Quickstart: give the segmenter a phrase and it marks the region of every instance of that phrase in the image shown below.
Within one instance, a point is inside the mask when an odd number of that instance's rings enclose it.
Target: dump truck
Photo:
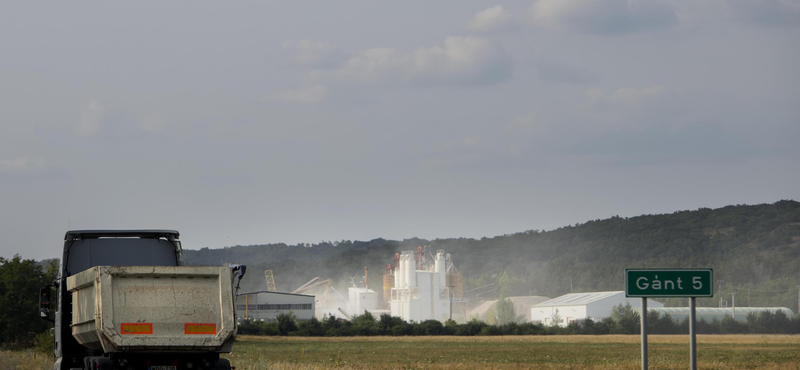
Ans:
[[[55,370],[96,370],[101,369],[140,370],[182,370],[187,369],[232,370],[231,364],[219,354],[231,352],[237,329],[235,306],[236,289],[246,269],[245,265],[212,266],[183,266],[181,260],[181,246],[178,232],[173,230],[77,230],[66,232],[59,276],[52,286],[44,287],[40,292],[40,315],[55,324],[54,339]],[[54,307],[54,318],[49,318]],[[52,295],[53,286],[57,293]]]

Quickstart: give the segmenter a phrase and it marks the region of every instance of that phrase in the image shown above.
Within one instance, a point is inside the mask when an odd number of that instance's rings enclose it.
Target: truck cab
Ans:
[[[43,318],[49,319],[51,309],[55,309],[54,320],[54,340],[55,370],[135,369],[152,370],[210,369],[230,369],[229,361],[219,358],[219,352],[229,352],[235,336],[235,310],[227,310],[235,298],[226,299],[227,294],[235,297],[231,284],[237,275],[240,280],[244,272],[244,266],[215,267],[182,267],[179,234],[176,230],[74,230],[66,232],[58,279],[53,283],[57,293],[54,303],[49,299],[50,287],[43,288],[40,294],[40,313]],[[172,308],[167,300],[175,300],[180,291],[174,296],[170,294],[150,295],[152,307],[142,306],[141,297],[136,292],[144,294],[166,284],[169,293],[170,284],[180,284],[181,279],[191,279],[198,278],[190,288],[185,281],[177,288],[192,289],[211,289],[220,299],[201,300],[199,309],[222,317],[214,327],[214,334],[225,334],[219,341],[225,344],[209,347],[187,345],[179,338],[168,337],[176,333],[161,330],[161,337],[152,331],[153,325],[166,327],[170,323],[142,324],[151,326],[150,333],[132,333],[149,335],[124,335],[128,324],[118,324],[117,319],[142,323],[159,319],[159,307],[165,312]],[[227,323],[224,331],[217,331],[216,325],[222,326],[223,321]],[[181,347],[170,347],[169,343],[184,343]],[[207,280],[203,286],[196,285]]]

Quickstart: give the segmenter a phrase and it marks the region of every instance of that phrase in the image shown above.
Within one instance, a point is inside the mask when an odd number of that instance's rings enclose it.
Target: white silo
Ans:
[[[445,277],[446,269],[446,263],[445,256],[443,252],[438,252],[435,257],[435,271],[439,279],[439,286],[442,287],[446,286],[446,275]]]
[[[414,255],[409,253],[405,255],[406,263],[406,281],[409,288],[417,286],[416,271],[416,265]]]
[[[396,272],[396,281],[395,288],[405,288],[407,283],[406,278],[406,263],[405,256],[401,254],[399,261],[399,265]]]
[[[399,268],[399,264],[398,262],[398,266],[395,267],[393,272],[394,286],[395,288],[399,288],[400,286],[400,279]]]

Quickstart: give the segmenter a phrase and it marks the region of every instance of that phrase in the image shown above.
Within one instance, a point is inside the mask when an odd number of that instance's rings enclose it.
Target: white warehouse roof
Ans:
[[[583,305],[609,298],[624,292],[620,291],[610,291],[606,292],[576,293],[567,294],[538,304],[535,307],[549,307],[560,306],[579,305]]]

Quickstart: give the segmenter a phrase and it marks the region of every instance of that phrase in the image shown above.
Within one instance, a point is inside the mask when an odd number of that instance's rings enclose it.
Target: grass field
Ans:
[[[395,369],[465,370],[470,369],[640,369],[639,336],[601,336],[427,337],[374,337],[328,338],[264,337],[240,336],[232,353],[227,356],[238,370],[374,369],[378,370]],[[704,335],[698,337],[698,368],[703,369],[800,369],[800,336],[776,335],[730,335],[720,336]],[[664,336],[650,336],[650,369],[688,369],[688,335]],[[0,351],[0,369],[29,370],[52,369],[52,357],[31,352],[11,351]]]
[[[269,369],[280,370],[343,369],[523,369],[640,369],[640,336],[612,336],[445,337],[367,337],[343,338],[241,337],[229,357],[238,370],[254,370]],[[698,336],[698,366],[702,369],[800,369],[800,336],[764,335],[737,335],[715,336]],[[687,369],[689,360],[688,336],[654,336],[650,336],[650,369]]]

